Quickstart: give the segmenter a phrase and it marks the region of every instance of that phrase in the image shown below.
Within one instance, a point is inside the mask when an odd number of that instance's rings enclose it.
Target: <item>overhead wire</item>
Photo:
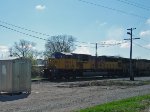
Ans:
[[[7,22],[5,22],[1,20],[0,21],[1,23],[12,26],[13,27],[14,27],[24,30],[34,33],[46,36],[51,37],[49,34],[38,32],[30,29],[24,28],[26,27],[21,27]],[[4,26],[6,25],[2,25],[0,26],[8,29],[12,30],[14,29]],[[75,41],[79,43],[84,43],[84,44],[88,42],[85,42]],[[16,32],[20,32],[21,33],[20,31],[15,30]],[[23,32],[22,34],[24,34]]]
[[[141,38],[139,39],[147,43],[150,43],[150,41],[148,40],[146,40],[142,38],[140,36],[132,35],[135,37]]]
[[[137,17],[145,19],[147,19],[147,17],[142,16],[131,13],[126,12],[118,9],[113,8],[98,4],[91,2],[90,2],[83,0],[78,0],[78,1],[93,5],[101,7],[107,9],[115,11],[126,14]],[[0,20],[1,23],[17,28],[27,31],[37,34],[50,37],[50,35],[45,33],[38,32],[30,29],[24,28],[26,27],[21,27],[16,25],[5,22]],[[32,37],[38,39],[46,41],[49,39],[42,38],[38,36],[33,35],[26,33],[20,31],[13,28],[8,27],[4,25],[0,24],[0,28],[1,27],[17,32],[21,34],[25,34],[24,35]],[[99,45],[99,47],[107,47],[112,46],[119,45],[122,43],[114,44],[107,44],[103,45],[102,43],[98,43]],[[134,44],[145,49],[150,50],[150,49],[143,46],[139,44],[135,43]],[[89,42],[85,42],[75,41],[77,42],[85,44],[88,43],[89,45]],[[88,46],[82,46],[76,45],[74,46],[83,47],[90,47]],[[124,1],[122,0],[116,0],[122,2]],[[97,44],[95,43],[91,43],[90,41],[90,44]],[[146,8],[146,9],[150,10],[150,9]],[[139,6],[134,5],[137,7]],[[132,5],[134,4],[129,4]],[[143,9],[145,9],[144,7]],[[94,46],[93,48],[95,48]]]
[[[37,36],[39,36],[31,35],[31,34],[25,33],[15,29],[13,28],[8,27],[1,24],[0,24],[0,27],[6,28],[5,28],[10,30],[27,36],[30,36],[30,37],[36,38],[36,39],[44,40],[44,41],[49,41],[48,39],[45,39]],[[122,43],[126,43],[127,41],[123,41],[119,43],[115,43],[115,44],[106,44],[106,43],[103,43],[104,41],[102,43],[98,43],[97,45],[98,45],[98,49],[99,47],[111,47],[111,46],[121,45]],[[89,48],[96,48],[94,46],[92,47],[91,46],[86,46],[84,45],[84,46],[83,45],[75,45],[76,47],[89,47]],[[136,43],[134,43],[136,45],[145,49],[150,50],[149,48],[144,47]],[[84,43],[88,43],[88,42],[84,42]],[[78,41],[79,43],[80,41]],[[83,42],[81,42],[82,44]],[[92,44],[94,44],[93,42]],[[95,43],[96,44],[96,43]],[[102,43],[103,43],[103,44]]]
[[[1,20],[0,21],[0,22],[5,24],[10,25],[14,27],[22,29],[28,31],[38,34],[50,37],[50,35],[45,33],[38,32],[33,30],[22,27],[12,24],[8,23],[9,22],[5,22]],[[112,8],[105,6],[93,3],[94,2],[90,2],[83,0],[79,0],[79,1],[90,4],[103,7],[104,8],[110,9],[111,10],[118,11],[123,13],[127,13],[127,12],[113,8]],[[44,39],[37,36],[31,35],[27,33],[24,33],[17,30],[14,30],[15,31],[23,34],[37,38],[39,38],[43,40]],[[89,45],[89,43],[90,42],[85,42],[75,41],[77,42],[86,44],[84,43],[88,43]],[[6,28],[12,30],[14,29],[12,29],[10,28],[5,26],[5,29]],[[143,19],[143,16],[136,15],[137,16],[140,17],[142,17]],[[94,43],[90,43],[91,44],[96,44]],[[123,0],[119,0],[117,1],[121,1]],[[2,25],[3,26],[4,28],[4,25]],[[132,15],[134,16],[136,16],[134,15]],[[144,19],[145,18],[146,18],[145,16]],[[46,40],[45,38],[44,40]]]
[[[27,36],[29,36],[37,39],[40,39],[40,40],[48,41],[48,39],[42,38],[38,36],[32,35],[31,34],[25,33],[10,27],[0,24],[0,27],[2,27],[12,31],[11,30],[15,32],[16,32]],[[105,43],[102,44],[102,43],[98,43],[98,45],[101,45],[101,47],[104,47],[104,46],[111,46],[116,44],[105,44]],[[76,42],[84,43],[85,44],[89,42],[80,42],[80,41],[76,41]],[[96,43],[90,43],[90,44],[96,44]],[[88,46],[84,46],[84,47],[88,47]],[[81,47],[81,46],[80,46]],[[83,46],[82,46],[83,47]]]
[[[150,8],[150,7],[142,4],[140,3],[138,3],[134,1],[128,0],[123,0],[131,3],[132,3],[136,5],[137,5],[148,8],[149,10]]]
[[[2,27],[15,32],[28,36],[38,39],[46,41],[47,40],[49,39],[42,38],[34,35],[33,35],[26,33],[20,31],[10,27],[0,24],[0,27]],[[79,42],[82,43],[87,43],[85,42]],[[75,41],[78,42],[80,41]],[[42,34],[41,32],[40,34]],[[35,30],[35,32],[36,32],[36,31]]]
[[[2,27],[16,32],[24,35],[32,37],[37,39],[44,40],[49,40],[47,39],[46,39],[33,35],[26,33],[20,31],[9,27],[5,26],[1,24],[0,23],[0,27]]]
[[[2,23],[7,25],[3,25],[1,24],[0,23],[0,27],[3,27],[10,30],[23,34],[29,36],[37,38],[44,40],[48,40],[47,39],[41,38],[37,36],[31,35],[27,33],[22,32],[13,28],[12,28],[5,26],[8,25],[13,27],[21,29],[27,31],[38,34],[45,36],[51,37],[49,34],[38,32],[27,28],[18,26],[7,22],[5,22],[1,20],[0,21]],[[96,44],[94,43],[88,42],[74,41],[76,42],[86,44]]]
[[[147,43],[150,43],[150,41],[146,40],[142,38],[141,39],[141,40]]]
[[[100,7],[110,10],[114,11],[128,15],[129,15],[143,19],[147,19],[148,17],[143,16],[132,13],[131,13],[121,10],[114,8],[102,5],[96,3],[83,0],[78,0],[78,1],[88,4]]]
[[[133,44],[145,49],[150,50],[150,48],[145,47],[137,43],[133,42]]]
[[[144,10],[150,11],[150,8],[147,8],[143,6],[136,4],[128,1],[120,0],[116,0],[122,3],[136,7]]]
[[[148,17],[142,16],[132,13],[125,12],[125,11],[113,8],[102,5],[91,2],[90,2],[83,0],[78,0],[78,1],[92,5],[98,6],[103,8],[111,10],[122,13],[133,16],[146,20],[144,19],[148,19]],[[140,7],[136,5],[130,3],[131,6],[132,5],[133,5],[137,7],[141,8],[143,7]],[[144,9],[149,10],[148,8],[142,8]],[[121,1],[123,0],[119,0],[117,1]],[[128,3],[126,2],[128,4],[130,4]],[[140,46],[140,45],[139,44],[139,46]],[[145,47],[144,46],[144,48],[145,48]],[[146,47],[146,49],[147,49],[147,48]],[[125,3],[125,2],[124,2],[124,3]]]
[[[118,1],[126,4],[129,5],[139,8],[145,10],[150,11],[150,7],[140,4],[136,2],[134,2],[130,0],[131,1],[127,0],[116,0]],[[143,24],[144,23],[139,20],[139,22],[137,23],[139,23],[137,27],[140,27],[138,29],[142,28],[141,27],[141,25],[144,26]],[[144,19],[142,15],[142,19],[143,19],[147,20],[148,18],[149,17],[144,17]],[[132,13],[131,13],[127,15],[132,15]],[[102,0],[97,0],[100,1]],[[133,16],[135,15],[134,13]],[[139,15],[138,14],[138,16],[139,16]],[[141,17],[140,16],[140,18],[141,18]]]
[[[26,27],[21,27],[13,24],[7,23],[9,22],[5,22],[1,20],[0,19],[0,23],[1,23],[14,27],[24,30],[34,33],[41,35],[50,37],[50,35],[45,33],[38,32],[30,29],[24,28]]]

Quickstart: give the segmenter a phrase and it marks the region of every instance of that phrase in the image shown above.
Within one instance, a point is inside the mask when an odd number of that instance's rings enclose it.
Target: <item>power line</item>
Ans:
[[[140,39],[147,43],[150,43],[150,41],[146,40],[142,38]]]
[[[11,24],[7,22],[2,21],[0,20],[1,23],[12,26],[13,27],[17,28],[28,31],[33,33],[40,34],[41,35],[50,37],[50,35],[45,33],[38,32],[27,28],[22,27],[12,24]],[[42,40],[46,40],[48,39],[41,38],[37,36],[32,35],[27,33],[22,32],[13,28],[8,27],[4,25],[0,24],[0,26],[13,31],[23,34],[28,36],[33,37],[38,39],[38,38]],[[96,43],[86,42],[74,41],[76,42],[86,44],[94,44]],[[98,42],[98,44],[99,44],[99,43]]]
[[[37,39],[44,40],[49,40],[47,39],[46,39],[36,36],[26,33],[20,31],[6,26],[0,24],[0,27],[2,27],[16,32],[24,35],[32,37]]]
[[[48,39],[43,38],[33,35],[26,33],[20,31],[10,27],[8,27],[4,25],[0,24],[0,27],[2,27],[15,32],[28,36],[38,39],[46,41],[48,41]],[[122,43],[115,43],[109,44],[111,43],[107,44],[109,43],[105,43],[105,41],[104,41],[100,43],[97,43],[99,47],[100,47],[112,46],[117,45]],[[75,41],[79,43],[90,44],[88,43],[90,42],[85,42]],[[95,44],[96,43],[89,43],[91,44]],[[83,47],[83,46],[82,45],[82,47]]]
[[[150,49],[141,45],[137,43],[133,42],[134,44],[138,46],[147,50],[150,50]]]
[[[148,8],[149,10],[150,8],[150,7],[136,2],[134,1],[129,0],[131,1],[127,0],[126,0],[124,1],[130,2],[136,5],[137,5]]]
[[[135,37],[137,37],[144,41],[144,42],[149,43],[150,43],[150,41],[148,40],[146,40],[142,38],[139,36],[132,35]]]
[[[114,42],[102,41],[98,43],[94,43],[84,42],[77,41],[75,42],[86,44],[86,45],[74,45],[78,47],[83,47],[96,48],[94,46],[90,46],[89,44],[95,45],[96,44],[97,44],[97,48],[99,48],[106,47],[104,48],[108,47],[106,48],[111,47],[123,44],[123,43],[127,43],[127,41],[118,41]],[[87,45],[87,44],[88,44],[89,45]]]
[[[18,26],[7,22],[5,22],[1,20],[0,21],[1,23],[12,26],[13,27],[14,27],[24,30],[34,33],[39,34],[41,35],[50,37],[50,35],[45,33],[38,32],[30,29]],[[3,27],[16,32],[30,36],[29,35],[29,34],[21,32],[12,28],[8,27],[4,25],[1,25],[1,27]],[[87,44],[89,42],[83,42],[77,41],[75,42]],[[39,37],[36,36],[32,36],[37,38]],[[92,44],[96,44],[94,43],[89,43]]]
[[[0,24],[0,27],[2,27],[15,32],[28,36],[38,39],[46,41],[50,41],[48,39],[42,38],[37,36],[22,32],[13,28],[5,26],[5,25]],[[123,43],[125,42],[118,41],[118,44],[117,42],[115,43],[107,43],[107,41],[102,41],[99,43],[97,43],[97,46],[100,47],[109,47],[122,44]],[[95,43],[84,42],[77,41],[75,41],[79,43],[90,44],[95,45]],[[85,46],[81,45],[83,46],[77,45],[74,46],[81,47],[85,47],[96,48],[94,46],[90,47],[92,46],[88,46],[86,45],[87,46],[83,45]]]
[[[120,41],[119,43],[119,41],[115,43],[111,43],[109,42],[108,44],[106,40],[106,42],[104,41],[103,41],[99,43],[92,43],[92,45],[98,44],[97,45],[98,48],[103,47],[108,47],[124,44],[122,43],[127,43],[127,41]],[[87,42],[84,42],[84,44],[87,44]],[[80,43],[83,43],[81,42],[77,41]],[[89,43],[88,42],[88,44],[89,44]],[[91,44],[91,43],[90,42],[90,44]],[[87,45],[87,47],[88,47],[88,46]]]
[[[125,4],[126,4],[139,8],[145,10],[150,11],[150,9],[143,6],[141,6],[138,4],[131,3],[130,1],[116,0]]]
[[[24,30],[34,33],[41,35],[50,37],[50,35],[45,33],[38,32],[33,30],[22,27],[12,24],[5,22],[0,20],[1,23],[14,27]]]
[[[5,26],[0,24],[0,27],[2,27],[16,32],[24,35],[32,37],[38,39],[46,41],[48,41],[48,39],[46,39],[36,36],[26,33],[22,32],[12,28]],[[76,45],[74,46],[81,47],[89,47],[87,46],[82,46]],[[78,40],[78,42],[79,42],[79,41]],[[84,43],[85,43],[85,42],[84,41]]]
[[[0,24],[0,27],[2,27],[10,30],[24,35],[32,37],[38,39],[46,41],[50,41],[47,39],[46,39],[36,36],[26,33],[20,31],[6,26]],[[76,45],[74,46],[81,47],[89,47],[87,46],[82,46]],[[78,40],[78,42],[79,42],[79,41]],[[84,41],[84,43],[85,43],[85,42]]]
[[[78,1],[88,4],[100,7],[110,10],[114,11],[128,15],[129,15],[143,19],[147,19],[149,17],[142,16],[132,13],[131,13],[121,10],[115,8],[109,7],[102,5],[91,2],[90,2],[83,0],[78,0]]]

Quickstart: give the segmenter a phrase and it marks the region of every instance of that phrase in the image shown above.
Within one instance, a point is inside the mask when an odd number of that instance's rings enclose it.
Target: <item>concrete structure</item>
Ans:
[[[4,59],[0,60],[0,93],[14,93],[25,92],[30,93],[31,91],[31,63],[28,59],[20,58],[12,58],[10,59]]]

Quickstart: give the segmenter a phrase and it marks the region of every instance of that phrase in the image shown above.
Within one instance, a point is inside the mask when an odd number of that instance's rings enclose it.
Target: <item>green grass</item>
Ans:
[[[150,108],[150,93],[149,95],[139,96],[135,97],[122,100],[118,101],[116,101],[109,103],[96,106],[88,108],[78,111],[76,112],[144,112],[144,110]]]

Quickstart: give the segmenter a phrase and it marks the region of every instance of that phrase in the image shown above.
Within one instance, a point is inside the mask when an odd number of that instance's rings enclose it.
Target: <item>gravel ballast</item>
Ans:
[[[0,98],[0,112],[69,112],[73,110],[79,110],[79,109],[88,107],[96,105],[113,101],[139,95],[150,94],[150,85],[148,82],[145,86],[141,81],[150,81],[150,77],[146,77],[148,78],[139,78],[135,80],[137,81],[132,82],[127,79],[106,80],[87,81],[67,82],[56,83],[52,82],[33,82],[32,85],[32,91],[30,95],[29,96],[25,94],[11,96],[5,95],[1,95]],[[122,82],[126,82],[123,85]]]

